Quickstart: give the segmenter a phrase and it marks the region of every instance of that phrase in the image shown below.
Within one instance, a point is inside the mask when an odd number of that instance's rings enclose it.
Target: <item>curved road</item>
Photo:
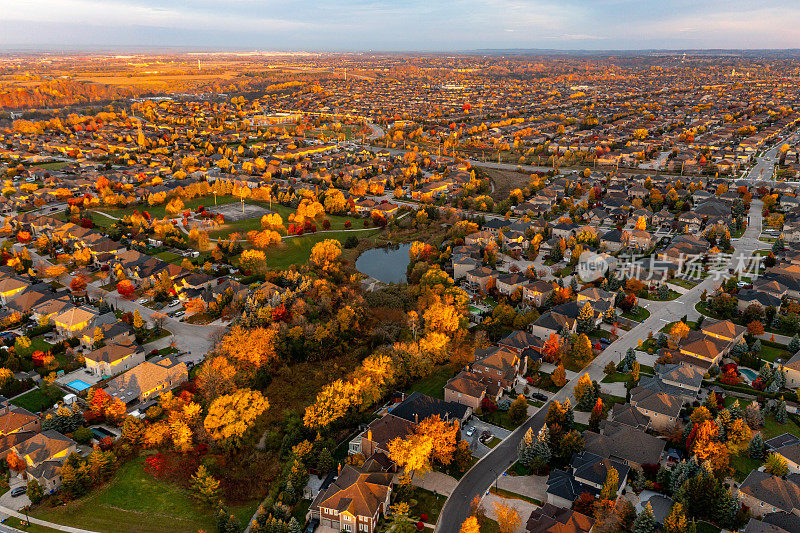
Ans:
[[[604,367],[610,362],[619,362],[628,348],[637,346],[639,339],[645,340],[649,331],[657,332],[667,324],[687,315],[691,319],[699,315],[695,309],[703,291],[712,292],[721,283],[712,275],[675,300],[652,307],[650,317],[610,345],[557,393],[536,413],[472,467],[462,478],[441,511],[436,531],[440,533],[457,533],[470,512],[470,503],[475,496],[483,496],[496,479],[516,461],[518,445],[527,430],[531,427],[535,433],[543,427],[546,413],[551,401],[556,400],[562,402],[568,398],[575,405],[572,390],[582,373],[588,373],[593,380],[602,380]],[[753,200],[749,215],[747,228],[742,238],[731,241],[736,250],[728,266],[736,266],[740,257],[749,258],[759,246],[762,223],[760,200]],[[525,522],[528,517],[521,517]]]

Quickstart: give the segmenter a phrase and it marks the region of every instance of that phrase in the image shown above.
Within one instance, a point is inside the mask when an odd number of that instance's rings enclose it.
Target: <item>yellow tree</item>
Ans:
[[[669,341],[672,348],[676,348],[680,341],[687,336],[690,330],[687,324],[682,321],[673,325],[670,330],[670,336]]]
[[[480,533],[479,523],[476,516],[471,516],[466,519],[463,523],[458,533]]]
[[[309,260],[313,264],[324,268],[328,266],[340,257],[342,250],[341,244],[338,240],[332,239],[326,239],[313,246]]]
[[[515,508],[505,503],[498,502],[494,502],[493,510],[501,533],[514,533],[521,523],[520,516]]]
[[[269,407],[269,402],[260,392],[248,389],[242,389],[229,394],[223,395],[214,400],[209,407],[208,413],[204,421],[203,426],[208,432],[212,439],[229,448],[236,448],[241,444],[246,433],[255,426],[258,419]]]
[[[433,440],[429,435],[423,434],[415,433],[406,438],[397,438],[389,443],[389,456],[396,464],[405,470],[406,474],[412,476],[415,474],[423,475],[431,470],[430,459],[434,444]]]
[[[452,462],[453,456],[458,442],[459,424],[457,421],[448,422],[441,419],[438,414],[427,418],[420,423],[415,432],[431,439],[433,443],[432,458],[441,464],[448,465]]]

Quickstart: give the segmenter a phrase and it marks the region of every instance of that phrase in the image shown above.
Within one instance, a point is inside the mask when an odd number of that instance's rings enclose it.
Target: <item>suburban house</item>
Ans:
[[[625,485],[630,468],[626,465],[609,459],[605,459],[595,454],[586,451],[573,455],[569,469],[565,471],[558,469],[552,470],[547,481],[547,503],[558,507],[571,508],[575,500],[584,492],[597,496],[600,492],[605,481],[610,468],[614,468],[619,476],[617,494],[621,492]]]
[[[513,295],[515,291],[520,290],[528,281],[524,275],[517,273],[510,273],[502,276],[498,276],[496,280],[496,288],[501,294],[508,295]]]
[[[540,307],[548,296],[554,292],[554,288],[552,283],[539,280],[533,281],[523,286],[523,299],[524,301],[533,303],[536,307]]]
[[[118,343],[111,342],[84,355],[86,367],[92,374],[103,377],[112,376],[131,369],[145,361],[145,354],[143,349],[133,340],[130,339],[126,342],[122,341]]]
[[[742,502],[749,507],[753,516],[762,516],[768,513],[782,511],[800,516],[800,486],[792,480],[779,477],[757,470],[752,470],[739,488],[738,495]]]
[[[602,457],[624,463],[632,467],[640,467],[645,464],[660,464],[664,451],[666,442],[642,430],[615,420],[616,421],[602,421],[599,433],[584,431],[585,450]]]
[[[482,267],[482,266],[466,272],[466,281],[486,292],[490,280],[495,279],[498,273],[494,270],[487,267]]]
[[[785,363],[781,367],[785,375],[786,381],[786,387],[795,389],[800,388],[800,351],[798,351]]]
[[[27,468],[21,475],[25,479],[34,479],[38,480],[47,493],[57,490],[61,484],[60,474],[62,465],[70,453],[77,452],[77,442],[54,430],[40,431],[20,431],[0,437],[0,453],[4,458],[13,453],[23,460]]]
[[[186,364],[170,356],[164,356],[143,362],[119,376],[109,381],[106,387],[107,392],[127,404],[138,401],[142,402],[158,396],[164,391],[170,390],[182,384],[188,380],[188,369]]]
[[[347,464],[337,478],[328,488],[318,494],[310,508],[311,516],[320,520],[320,525],[338,531],[373,533],[376,529],[379,520],[388,507],[392,490],[393,473],[364,471]]]
[[[516,353],[506,348],[494,347],[475,351],[475,362],[471,364],[471,371],[486,381],[496,383],[497,387],[504,389],[508,389],[514,386],[518,375],[525,373],[525,364],[521,357]]]
[[[595,519],[572,510],[559,507],[546,502],[543,506],[532,511],[525,526],[528,533],[588,533],[593,529]]]
[[[490,382],[486,382],[481,376],[472,372],[462,371],[448,381],[444,387],[444,400],[450,402],[456,402],[471,408],[473,411],[478,408],[485,397],[489,397],[496,401],[501,393],[502,389]]]
[[[767,448],[776,454],[782,457],[786,460],[789,472],[796,474],[800,474],[800,438],[789,433],[785,433],[765,442]]]
[[[6,398],[0,397],[0,436],[22,431],[39,431],[41,427],[41,422],[39,416],[23,408],[11,404]]]
[[[78,336],[89,327],[92,321],[98,314],[95,310],[85,307],[73,307],[53,317],[53,322],[59,334],[65,337],[73,337]]]
[[[665,431],[673,427],[679,415],[683,402],[681,398],[662,392],[657,391],[643,387],[638,386],[631,390],[630,397],[630,403],[644,414],[650,418],[653,429],[657,431]]]
[[[684,402],[692,402],[697,398],[702,384],[703,374],[696,366],[688,364],[678,363],[677,364],[657,365],[655,376],[642,378],[639,383],[639,387],[643,387],[658,392],[663,392],[679,398]]]
[[[414,432],[415,424],[412,422],[388,413],[382,417],[371,422],[365,431],[352,440],[349,444],[348,452],[350,455],[362,453],[367,458],[378,452],[388,453],[388,443],[397,438],[403,438]]]

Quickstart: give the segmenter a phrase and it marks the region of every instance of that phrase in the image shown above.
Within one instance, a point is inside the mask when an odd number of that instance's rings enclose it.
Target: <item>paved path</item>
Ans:
[[[30,523],[70,533],[96,533],[94,531],[62,525],[38,519],[31,517],[26,518]],[[12,516],[25,521],[26,516],[23,514],[8,508],[0,506],[0,513],[8,516]],[[20,531],[8,526],[3,526],[8,528],[12,531]]]
[[[517,458],[517,447],[525,432],[531,427],[535,433],[543,426],[548,407],[546,403],[539,411],[476,463],[462,478],[443,508],[437,526],[437,533],[456,533],[469,514],[470,503],[476,495],[483,495],[499,475],[510,467]],[[710,275],[693,288],[673,301],[663,302],[651,309],[651,316],[612,343],[586,367],[582,373],[575,376],[558,393],[554,394],[548,402],[555,400],[561,402],[569,398],[575,404],[572,391],[580,375],[587,372],[593,380],[600,381],[604,376],[603,368],[610,362],[618,362],[628,348],[636,348],[639,340],[645,341],[649,332],[657,332],[668,323],[678,320],[686,314],[691,320],[700,315],[695,309],[703,291],[713,292],[721,282]],[[742,238],[732,241],[735,251],[729,265],[736,265],[740,257],[750,257],[757,248],[758,237],[761,233],[762,220],[761,213],[762,204],[760,200],[753,200],[749,214],[749,224]]]

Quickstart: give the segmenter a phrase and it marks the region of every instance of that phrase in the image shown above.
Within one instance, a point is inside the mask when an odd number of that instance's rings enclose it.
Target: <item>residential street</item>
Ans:
[[[218,335],[225,331],[226,326],[199,325],[189,324],[166,316],[163,324],[163,328],[172,332],[177,349],[191,353],[191,362],[197,363],[203,360],[214,344]],[[122,298],[115,292],[110,292],[100,288],[100,283],[96,281],[87,285],[87,293],[91,298],[102,299],[118,309],[132,312],[138,309],[143,319],[152,322],[152,316],[158,312],[136,302]],[[49,259],[31,251],[31,256],[35,263],[44,262],[47,266],[52,265]],[[75,276],[66,274],[59,279],[64,285],[68,285]]]
[[[599,381],[603,378],[605,366],[611,361],[618,362],[628,348],[637,346],[639,340],[646,340],[648,332],[657,332],[668,323],[679,320],[686,314],[690,320],[699,316],[695,308],[703,291],[712,292],[721,282],[712,275],[675,300],[650,308],[651,316],[611,344],[586,367],[583,372],[577,374],[535,414],[476,464],[462,478],[443,508],[437,526],[437,531],[443,533],[456,533],[469,514],[470,503],[475,496],[483,496],[498,476],[516,461],[518,444],[529,427],[538,432],[544,424],[545,416],[551,400],[562,402],[568,397],[575,404],[572,391],[582,373],[588,373],[593,380]],[[761,200],[753,200],[749,214],[747,229],[741,238],[731,241],[736,250],[728,266],[735,266],[740,258],[749,258],[758,247],[762,224]]]

